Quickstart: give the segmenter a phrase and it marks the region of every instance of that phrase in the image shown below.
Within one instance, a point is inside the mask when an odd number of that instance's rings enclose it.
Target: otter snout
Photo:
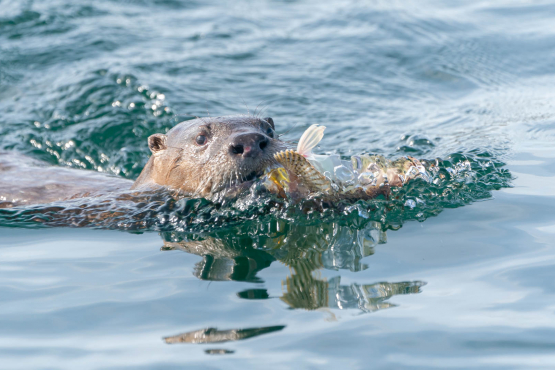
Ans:
[[[235,136],[231,142],[229,150],[232,155],[240,155],[243,157],[254,157],[260,155],[265,149],[269,143],[269,138],[263,134],[255,133],[243,133]]]

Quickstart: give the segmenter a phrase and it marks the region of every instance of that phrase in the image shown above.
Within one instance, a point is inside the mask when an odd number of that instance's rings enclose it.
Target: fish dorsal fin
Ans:
[[[297,152],[305,157],[311,156],[311,151],[322,139],[324,135],[325,126],[321,126],[314,124],[309,127],[303,134],[300,139],[297,148]]]

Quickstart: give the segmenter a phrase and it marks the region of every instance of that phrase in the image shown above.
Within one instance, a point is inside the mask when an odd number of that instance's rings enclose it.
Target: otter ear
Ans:
[[[167,148],[166,143],[167,136],[163,134],[152,134],[148,139],[148,144],[151,151],[154,154],[161,151],[166,149]]]
[[[265,121],[270,124],[273,130],[275,130],[275,127],[273,119],[271,117],[268,117],[264,118],[264,120]]]

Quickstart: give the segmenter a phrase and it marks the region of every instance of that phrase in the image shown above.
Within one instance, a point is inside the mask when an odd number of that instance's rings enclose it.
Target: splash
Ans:
[[[428,161],[435,164],[428,167],[429,181],[416,179],[398,188],[391,188],[391,193],[368,200],[341,200],[332,203],[314,198],[294,202],[268,193],[261,184],[255,184],[234,199],[223,198],[218,202],[180,197],[171,192],[161,191],[134,193],[130,191],[40,205],[0,209],[0,225],[14,227],[47,227],[64,226],[146,231],[206,232],[235,225],[242,222],[256,219],[260,222],[279,219],[310,224],[334,221],[355,226],[378,220],[385,229],[397,228],[407,221],[414,220],[423,221],[428,218],[439,214],[443,209],[460,207],[475,202],[491,198],[493,191],[509,187],[512,176],[503,163],[487,152],[466,153],[455,153],[441,160]]]

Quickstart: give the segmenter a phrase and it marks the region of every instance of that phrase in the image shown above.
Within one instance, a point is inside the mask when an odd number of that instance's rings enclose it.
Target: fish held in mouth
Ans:
[[[326,126],[312,125],[303,133],[296,150],[288,149],[274,154],[274,158],[280,167],[271,168],[266,171],[265,180],[273,191],[283,197],[293,198],[301,196],[320,196],[336,198],[356,198],[367,199],[388,192],[391,186],[400,187],[409,181],[418,178],[430,182],[431,178],[424,166],[418,159],[408,156],[392,161],[378,155],[364,155],[354,156],[349,160],[344,160],[338,155],[318,155],[311,152],[323,138]]]

